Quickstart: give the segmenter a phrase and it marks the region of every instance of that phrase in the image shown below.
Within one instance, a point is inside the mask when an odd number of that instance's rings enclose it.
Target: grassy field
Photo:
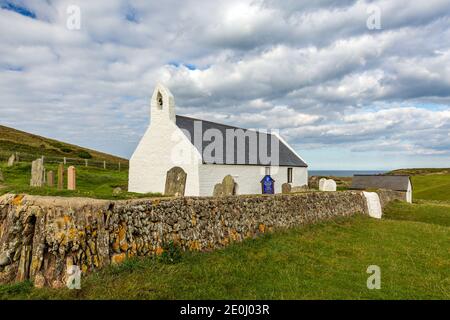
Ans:
[[[104,199],[123,199],[138,198],[156,196],[162,196],[159,194],[139,194],[126,192],[128,188],[128,174],[127,170],[118,171],[117,169],[114,170],[91,167],[77,166],[77,191],[59,190],[55,187],[51,188],[50,187],[34,188],[29,186],[31,175],[31,164],[22,162],[11,167],[6,167],[4,163],[0,165],[0,169],[3,173],[5,181],[0,188],[0,194],[11,193],[22,193],[36,195],[68,196],[73,197],[86,197]],[[45,166],[47,171],[52,170],[55,172],[55,184],[57,181],[57,164],[46,164]],[[113,190],[118,187],[122,188],[123,192],[117,195],[113,195]],[[67,188],[67,172],[66,170],[64,187]]]
[[[82,278],[82,290],[70,290],[34,289],[29,282],[7,286],[0,286],[0,298],[7,299],[450,299],[450,196],[447,192],[446,198],[439,201],[422,199],[413,204],[394,202],[387,207],[382,221],[360,216],[289,230],[281,230],[258,239],[248,240],[211,253],[183,253],[181,263],[167,264],[157,258],[144,258],[130,259],[120,266],[110,267]],[[381,290],[369,290],[366,285],[368,275],[366,271],[369,265],[378,265],[381,269]],[[414,191],[426,199],[426,193],[420,193],[436,178],[431,175],[426,179],[418,179]]]

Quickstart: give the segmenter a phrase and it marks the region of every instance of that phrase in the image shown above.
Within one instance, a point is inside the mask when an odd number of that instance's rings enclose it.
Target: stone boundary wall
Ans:
[[[0,284],[30,279],[37,287],[47,286],[60,287],[65,286],[67,266],[78,265],[84,274],[99,269],[112,263],[121,263],[126,257],[162,254],[163,246],[171,241],[185,250],[211,250],[276,229],[294,227],[331,219],[340,216],[349,216],[357,214],[367,214],[367,205],[361,191],[344,191],[342,192],[312,192],[296,194],[262,196],[197,197],[159,198],[114,201],[79,198],[50,197],[8,194],[0,197]]]

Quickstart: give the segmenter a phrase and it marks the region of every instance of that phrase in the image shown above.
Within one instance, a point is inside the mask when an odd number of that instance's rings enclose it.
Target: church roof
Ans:
[[[353,175],[352,182],[351,189],[369,189],[371,188],[376,189],[388,189],[398,191],[408,191],[408,186],[410,181],[410,177],[406,175]]]
[[[259,144],[260,139],[265,139],[267,147],[267,152],[262,152],[262,154],[272,155],[272,142],[277,141],[279,146],[279,166],[307,167],[307,165],[292,149],[275,135],[236,127],[217,123],[209,121],[196,119],[184,116],[176,115],[176,125],[184,131],[185,135],[189,138],[191,142],[199,151],[203,158],[203,162],[206,163],[212,164],[211,160],[205,158],[202,151],[213,142],[202,139],[202,144],[197,146],[194,144],[194,123],[197,121],[201,121],[202,127],[202,137],[206,130],[211,129],[216,129],[221,132],[223,139],[223,160],[216,163],[227,164],[232,164],[236,165],[240,164],[251,165],[270,165],[260,159]],[[226,130],[228,129],[240,129],[245,131],[243,132],[256,132],[257,142],[257,149],[256,162],[250,160],[249,154],[251,149],[249,146],[249,139],[245,138],[245,161],[240,160],[238,157],[238,144],[236,140],[234,142],[234,155],[233,160],[226,159],[226,141],[227,137]]]

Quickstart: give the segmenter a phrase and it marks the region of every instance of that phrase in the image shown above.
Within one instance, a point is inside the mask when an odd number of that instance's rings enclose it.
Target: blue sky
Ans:
[[[130,158],[149,123],[149,100],[156,82],[164,83],[176,97],[177,113],[249,128],[278,129],[313,169],[388,169],[406,167],[449,167],[450,160],[450,2],[446,0],[412,1],[403,0],[389,1],[324,0],[311,2],[298,0],[158,1],[128,0],[84,1],[10,1],[0,0],[0,124]],[[81,27],[78,31],[67,28],[69,5],[77,5],[81,13]],[[380,14],[380,29],[370,30],[366,22],[375,8]]]

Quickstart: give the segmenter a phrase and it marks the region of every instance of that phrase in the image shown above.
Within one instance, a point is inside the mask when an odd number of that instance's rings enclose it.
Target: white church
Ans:
[[[180,167],[187,173],[185,191],[185,196],[212,196],[215,185],[222,182],[223,178],[228,175],[232,176],[236,184],[236,194],[262,194],[262,179],[268,176],[272,177],[274,193],[280,193],[282,184],[289,183],[293,186],[303,186],[308,184],[307,163],[275,132],[266,132],[239,128],[223,124],[176,115],[174,97],[168,89],[161,85],[157,85],[151,99],[151,122],[130,160],[129,179],[129,191],[140,193],[164,193],[167,171],[174,167]]]

